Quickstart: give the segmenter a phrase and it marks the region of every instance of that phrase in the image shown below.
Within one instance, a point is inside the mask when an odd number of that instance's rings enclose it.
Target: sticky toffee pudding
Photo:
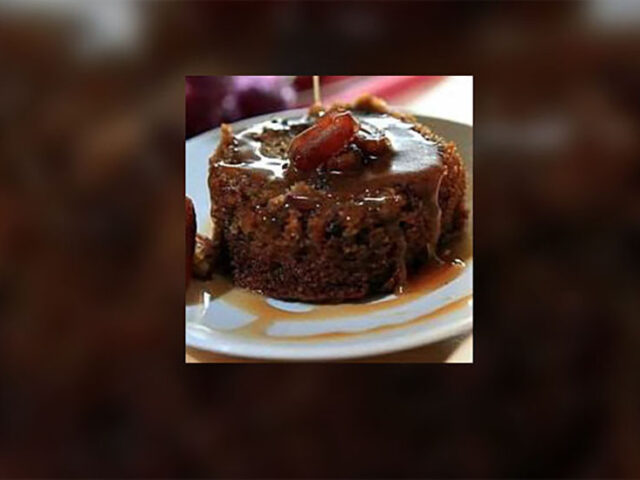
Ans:
[[[406,283],[408,274],[429,261],[434,261],[450,240],[462,230],[467,216],[464,204],[466,185],[465,170],[455,145],[443,139],[409,115],[392,111],[378,98],[365,96],[350,104],[336,104],[326,110],[316,105],[305,115],[297,118],[276,118],[253,126],[241,132],[233,132],[229,125],[222,125],[220,143],[210,160],[209,185],[211,196],[211,216],[220,236],[220,262],[229,268],[235,284],[277,298],[319,302],[339,302],[402,289]]]

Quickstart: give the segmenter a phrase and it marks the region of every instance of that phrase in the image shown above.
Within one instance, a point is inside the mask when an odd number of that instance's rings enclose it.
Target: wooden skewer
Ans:
[[[319,76],[315,75],[313,77],[313,82],[314,102],[316,104],[321,104]]]

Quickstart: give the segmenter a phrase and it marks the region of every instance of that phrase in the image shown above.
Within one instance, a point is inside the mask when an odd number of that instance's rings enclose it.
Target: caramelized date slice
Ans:
[[[326,114],[320,118],[316,124],[302,132],[293,139],[289,149],[289,157],[298,170],[312,170],[345,148],[359,129],[359,122],[348,112]]]
[[[355,145],[350,145],[350,147],[334,156],[329,159],[326,163],[326,167],[328,171],[339,172],[357,172],[363,167],[362,158],[362,154]]]
[[[392,147],[389,139],[382,134],[382,132],[374,132],[362,128],[354,138],[354,143],[366,154],[378,156],[383,155],[391,151]]]

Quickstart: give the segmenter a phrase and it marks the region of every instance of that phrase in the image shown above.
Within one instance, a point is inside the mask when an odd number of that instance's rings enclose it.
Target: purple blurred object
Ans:
[[[187,138],[218,126],[222,122],[229,122],[261,114],[292,108],[295,104],[297,94],[293,87],[293,77],[279,76],[246,76],[224,77],[188,76],[186,80],[186,128]]]
[[[187,138],[205,131],[218,125],[223,121],[222,108],[222,104],[223,100],[230,90],[232,86],[231,77],[219,76],[186,76],[186,132]]]
[[[293,77],[273,76],[237,76],[232,78],[232,90],[223,100],[223,114],[225,121],[232,121],[257,115],[291,108],[296,102],[296,93],[292,85]]]

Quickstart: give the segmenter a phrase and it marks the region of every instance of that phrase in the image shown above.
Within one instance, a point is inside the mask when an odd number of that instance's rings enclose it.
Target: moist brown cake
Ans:
[[[335,105],[326,111],[317,105],[301,118],[275,119],[259,124],[235,135],[227,124],[222,126],[220,143],[210,161],[209,184],[212,203],[211,217],[222,236],[222,259],[229,265],[236,284],[274,297],[307,301],[342,301],[401,289],[406,281],[408,271],[436,256],[440,246],[460,229],[466,217],[463,202],[466,185],[464,169],[454,144],[443,140],[410,116],[390,111],[384,102],[374,97],[364,96],[352,104]]]

